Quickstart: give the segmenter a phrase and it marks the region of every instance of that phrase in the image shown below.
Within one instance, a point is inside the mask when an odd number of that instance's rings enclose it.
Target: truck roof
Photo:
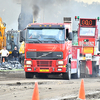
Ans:
[[[28,24],[27,28],[64,28],[64,23],[31,23],[29,24]]]
[[[31,24],[27,24],[30,25],[64,25],[64,23],[29,23]]]

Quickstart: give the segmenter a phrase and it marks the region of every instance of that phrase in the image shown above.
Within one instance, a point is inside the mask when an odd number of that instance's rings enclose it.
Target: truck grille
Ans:
[[[52,67],[52,61],[37,61],[37,67]]]
[[[26,52],[26,58],[30,58],[34,60],[35,59],[44,59],[42,60],[46,59],[50,59],[48,60],[53,59],[51,60],[59,59],[63,59],[63,52],[28,52],[30,51]]]

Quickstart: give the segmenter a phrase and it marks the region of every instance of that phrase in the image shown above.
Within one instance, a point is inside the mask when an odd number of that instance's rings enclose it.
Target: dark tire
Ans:
[[[97,65],[93,68],[92,77],[97,77],[98,75],[98,70],[99,70],[97,66]]]
[[[28,78],[33,78],[33,74],[30,72],[25,72],[25,77]]]
[[[71,64],[69,64],[67,65],[68,71],[65,73],[63,73],[63,79],[65,79],[70,80],[71,78]]]
[[[99,72],[99,65],[96,65],[96,61],[93,61],[92,64],[92,77],[97,77]]]

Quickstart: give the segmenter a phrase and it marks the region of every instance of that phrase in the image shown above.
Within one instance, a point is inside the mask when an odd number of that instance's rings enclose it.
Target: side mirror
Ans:
[[[69,35],[68,30],[67,28],[66,30],[66,39],[67,39]]]
[[[68,36],[68,39],[71,40],[72,40],[72,33],[70,32]]]
[[[72,40],[72,33],[70,32],[69,34],[68,29],[66,29],[66,40],[68,37],[68,40]]]
[[[23,31],[20,31],[19,38],[20,43],[21,42],[26,40],[25,39],[23,35]]]

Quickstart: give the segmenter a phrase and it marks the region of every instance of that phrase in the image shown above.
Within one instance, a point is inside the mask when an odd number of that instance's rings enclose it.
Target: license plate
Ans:
[[[49,69],[40,69],[40,72],[49,72]]]

